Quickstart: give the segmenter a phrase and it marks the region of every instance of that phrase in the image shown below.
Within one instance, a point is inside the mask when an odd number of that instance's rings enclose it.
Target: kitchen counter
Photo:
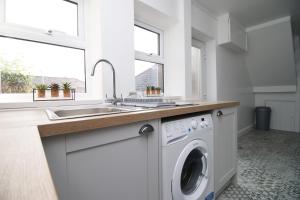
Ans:
[[[67,134],[121,125],[179,115],[198,112],[238,106],[240,102],[200,102],[196,105],[177,107],[161,108],[141,111],[100,116],[87,117],[74,119],[51,121],[48,118],[44,109],[36,109],[6,110],[0,111],[0,127],[1,131],[0,136],[0,150],[1,154],[0,169],[0,199],[58,199],[55,190],[44,152],[40,137],[47,137],[64,134]]]

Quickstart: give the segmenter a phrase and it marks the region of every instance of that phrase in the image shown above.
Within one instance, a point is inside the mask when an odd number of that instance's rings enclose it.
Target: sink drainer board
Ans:
[[[122,105],[131,106],[147,107],[152,108],[161,107],[172,106],[176,106],[176,105],[175,101],[169,99],[165,99],[161,97],[143,97],[139,98],[124,98]]]

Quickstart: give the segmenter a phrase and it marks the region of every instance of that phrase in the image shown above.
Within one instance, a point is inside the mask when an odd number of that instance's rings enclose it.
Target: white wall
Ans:
[[[252,90],[252,86],[248,72],[245,63],[245,58],[243,54],[239,54],[225,48],[218,46],[217,49],[217,82],[218,100],[234,100],[240,102],[240,106],[238,110],[238,126],[239,130],[247,128],[253,126],[253,118],[254,96]]]
[[[99,10],[100,5],[100,1],[96,0],[90,0],[84,2],[84,12],[87,13],[85,19],[85,28],[86,32],[85,35],[87,43],[86,54],[86,76],[87,92],[91,98],[96,99],[102,98],[103,91],[102,84],[102,71],[99,69],[93,78],[90,76],[93,66],[97,59],[101,58],[102,51],[101,44],[101,40],[99,36],[101,35],[101,26],[94,26],[101,23],[101,18]]]
[[[252,82],[254,83],[256,87],[263,88],[262,92],[255,93],[255,106],[268,106],[272,108],[271,117],[271,128],[274,129],[287,131],[300,132],[299,122],[300,108],[299,90],[300,86],[299,61],[297,61],[298,69],[298,74],[296,71],[294,53],[294,46],[296,49],[296,60],[300,58],[299,53],[299,41],[295,41],[295,46],[293,42],[290,21],[280,19],[250,28],[248,32],[249,40],[249,51],[246,57],[246,63],[250,73]],[[286,85],[297,85],[297,92],[279,92],[278,88],[290,88],[288,87],[281,87]],[[276,93],[267,91],[273,88],[269,86],[278,86]]]
[[[208,54],[207,58],[208,100],[236,100],[242,102],[239,111],[239,129],[243,129],[252,124],[252,113],[251,108],[253,107],[252,94],[248,91],[251,87],[244,63],[244,59],[243,55],[234,53],[227,49],[216,46],[217,24],[216,18],[198,5],[192,5],[190,0],[184,1],[180,0],[172,1],[167,0],[163,1],[147,0],[100,0],[100,10],[97,17],[100,17],[100,37],[101,49],[99,55],[100,57],[109,59],[114,65],[116,69],[117,81],[117,94],[127,95],[130,90],[134,90],[134,40],[133,36],[134,17],[146,20],[152,19],[145,17],[145,13],[150,15],[154,14],[164,18],[161,21],[151,25],[164,29],[165,66],[165,90],[167,95],[188,97],[192,95],[191,88],[191,47],[192,29],[198,33],[206,42],[206,46]],[[112,80],[110,70],[108,66],[103,67],[103,96],[107,93],[111,97]],[[154,23],[153,21],[146,21],[146,23]],[[97,56],[94,56],[94,61],[96,61]],[[135,16],[134,15],[134,8],[136,9]]]
[[[208,100],[232,100],[239,101],[241,104],[238,110],[238,126],[239,130],[245,130],[253,125],[253,119],[254,97],[252,90],[252,86],[245,63],[245,58],[243,54],[239,54],[228,49],[217,46],[216,42],[217,36],[217,18],[203,8],[197,2],[193,1],[192,14],[192,20],[193,36],[206,41],[206,45],[208,57],[207,58],[207,70],[208,88],[207,92]]]
[[[179,96],[186,97],[191,96],[191,53],[190,49],[191,45],[191,12],[190,14],[191,6],[191,1],[189,0],[184,1],[180,0],[165,0],[161,1],[153,0],[135,0],[135,19],[156,27],[161,29],[164,33],[164,83],[165,95],[170,96]]]
[[[250,75],[250,77],[254,87],[281,86],[296,85],[296,73],[292,33],[291,27],[291,23],[289,18],[284,18],[286,19],[275,24],[270,22],[269,22],[264,26],[259,25],[259,26],[248,28],[248,50],[246,58],[246,62]]]
[[[168,16],[176,18],[177,16],[178,3],[177,0],[136,0],[137,3],[140,2],[149,6],[154,9],[159,11],[159,12],[164,14]]]
[[[109,60],[114,65],[116,73],[116,81],[117,95],[119,98],[122,93],[125,97],[129,92],[135,90],[134,67],[134,0],[101,0],[99,13],[101,19],[100,23],[101,31],[101,58],[105,58]],[[103,98],[107,93],[109,97],[112,97],[112,73],[109,66],[107,64],[103,64]]]

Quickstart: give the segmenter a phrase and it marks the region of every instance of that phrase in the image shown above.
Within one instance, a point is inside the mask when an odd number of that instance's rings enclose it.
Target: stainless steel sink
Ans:
[[[121,113],[139,111],[143,110],[142,108],[132,107],[128,108],[120,107],[106,106],[104,107],[92,107],[84,108],[64,109],[47,109],[46,111],[48,116],[50,120],[68,119],[75,118],[79,118],[83,117],[96,116],[114,114]]]

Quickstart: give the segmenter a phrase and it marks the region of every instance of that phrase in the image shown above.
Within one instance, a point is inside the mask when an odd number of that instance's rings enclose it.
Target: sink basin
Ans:
[[[121,113],[139,111],[144,109],[138,108],[128,108],[118,107],[114,107],[110,106],[112,107],[93,107],[85,108],[65,109],[56,109],[58,110],[47,109],[46,111],[50,120],[68,119],[73,118],[87,117],[92,116],[96,116],[114,114]]]

